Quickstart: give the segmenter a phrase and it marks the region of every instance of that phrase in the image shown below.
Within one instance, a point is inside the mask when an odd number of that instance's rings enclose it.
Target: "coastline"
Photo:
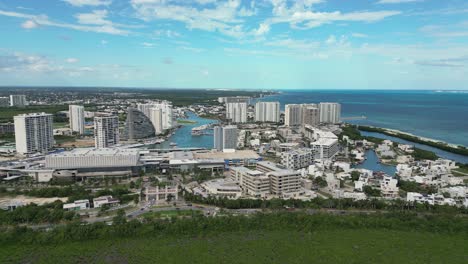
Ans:
[[[449,143],[444,141],[415,135],[411,133],[405,132],[399,130],[393,129],[370,126],[357,125],[357,129],[363,131],[380,133],[386,135],[395,137],[415,143],[417,143],[435,148],[452,153],[464,156],[468,156],[468,148],[462,145]]]

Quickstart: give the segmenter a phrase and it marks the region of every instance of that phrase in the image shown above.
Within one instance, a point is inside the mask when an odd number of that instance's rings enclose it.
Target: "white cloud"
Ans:
[[[156,45],[154,43],[144,42],[142,43],[141,44],[141,45],[147,48],[153,47]]]
[[[256,35],[263,35],[269,32],[270,30],[270,25],[262,23],[263,24],[260,24],[259,28],[253,33]]]
[[[56,22],[51,20],[45,15],[32,15],[24,13],[4,11],[0,9],[0,16],[6,16],[11,17],[22,18],[27,19],[32,21],[39,26],[49,26],[53,27],[66,28],[75,30],[89,32],[102,33],[116,35],[127,35],[131,33],[127,30],[121,29],[122,25],[116,25],[110,22],[105,20],[104,24],[73,24],[60,22]],[[88,16],[87,18],[80,22],[92,22],[91,18]],[[91,13],[92,14],[96,15],[97,14]],[[101,23],[104,21],[100,21]],[[99,21],[94,21],[95,22]]]
[[[82,7],[83,6],[96,6],[107,5],[111,4],[112,1],[110,0],[62,0],[74,6]]]
[[[22,28],[29,29],[37,28],[38,26],[39,25],[32,20],[28,20],[23,23],[21,25]]]
[[[68,58],[67,57],[66,62],[71,64],[76,63],[79,61],[77,58]]]

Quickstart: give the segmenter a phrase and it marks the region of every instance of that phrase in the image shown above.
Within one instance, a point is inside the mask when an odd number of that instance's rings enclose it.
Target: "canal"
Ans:
[[[374,171],[382,171],[391,176],[394,176],[396,172],[396,167],[391,165],[386,165],[379,162],[379,159],[374,150],[370,149],[372,150],[367,150],[365,154],[367,159],[362,163],[353,167],[358,168],[366,169]]]

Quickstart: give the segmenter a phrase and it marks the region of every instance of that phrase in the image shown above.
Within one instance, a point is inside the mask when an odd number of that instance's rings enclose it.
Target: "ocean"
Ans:
[[[450,143],[468,146],[468,91],[431,91],[409,90],[288,90],[274,95],[265,97],[259,100],[266,101],[279,101],[283,110],[285,104],[302,103],[339,102],[342,106],[342,117],[367,116],[366,120],[351,120],[346,122],[400,130],[415,135],[444,141]]]

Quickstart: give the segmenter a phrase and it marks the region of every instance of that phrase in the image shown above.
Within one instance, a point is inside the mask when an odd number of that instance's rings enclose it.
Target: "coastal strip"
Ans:
[[[362,131],[380,133],[386,135],[395,137],[406,140],[412,142],[433,147],[442,150],[452,153],[464,156],[468,156],[468,150],[465,146],[452,144],[432,139],[416,136],[412,134],[396,130],[384,128],[375,127],[371,126],[365,126],[359,125],[357,128]]]

